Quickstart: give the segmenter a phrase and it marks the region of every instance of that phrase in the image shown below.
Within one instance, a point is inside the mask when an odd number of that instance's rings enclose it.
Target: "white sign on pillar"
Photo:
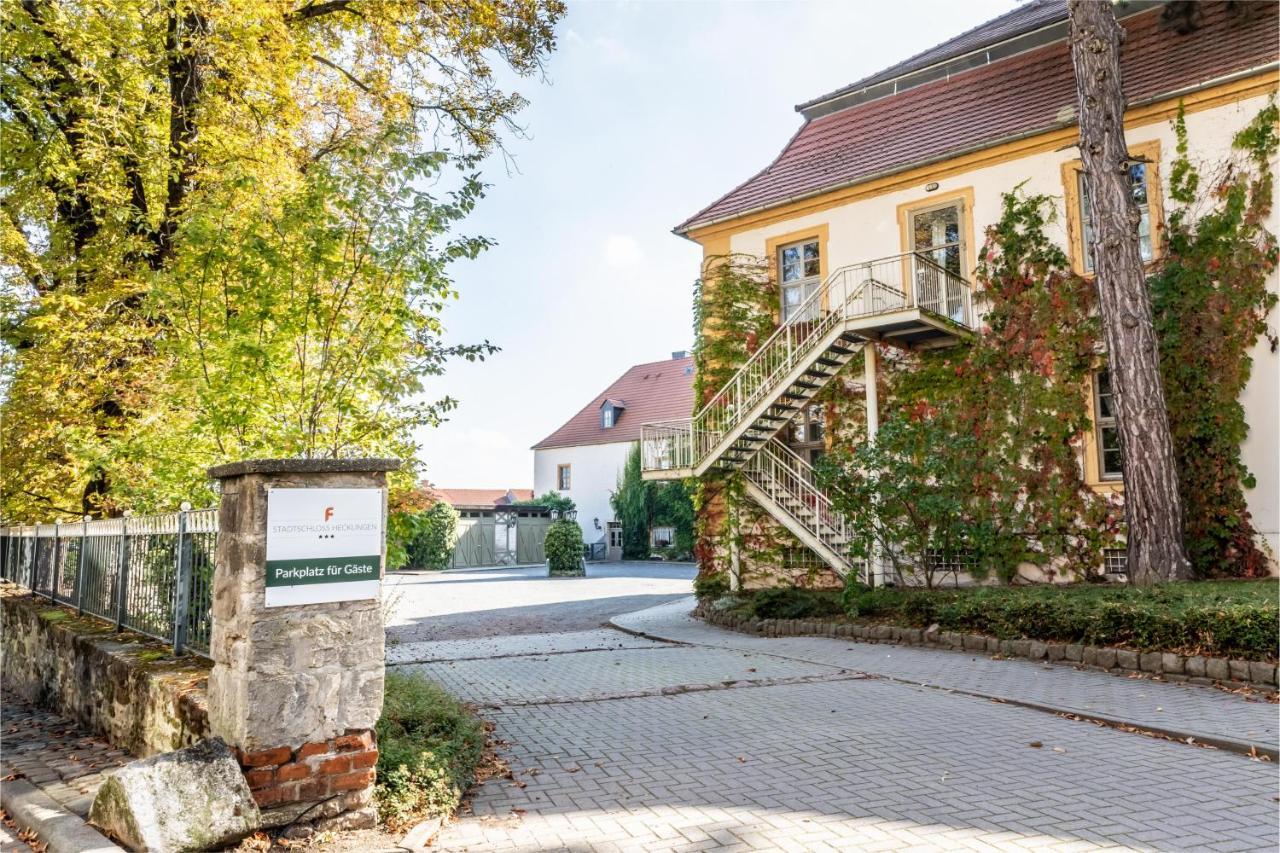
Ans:
[[[270,488],[267,493],[266,587],[265,606],[272,607],[379,598],[384,541],[383,516],[386,490],[377,488]]]

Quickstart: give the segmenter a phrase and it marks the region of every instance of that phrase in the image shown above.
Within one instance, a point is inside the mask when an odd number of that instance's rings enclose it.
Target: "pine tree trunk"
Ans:
[[[1080,151],[1089,189],[1090,212],[1094,229],[1093,258],[1123,457],[1129,579],[1138,584],[1191,578],[1191,568],[1182,543],[1182,510],[1166,404],[1160,380],[1157,343],[1138,236],[1139,211],[1131,195],[1123,121],[1125,105],[1118,57],[1123,34],[1109,0],[1069,0],[1072,57],[1079,96]]]

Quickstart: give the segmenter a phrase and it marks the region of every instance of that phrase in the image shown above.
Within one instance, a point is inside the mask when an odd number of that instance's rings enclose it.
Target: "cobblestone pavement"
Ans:
[[[444,830],[436,845],[444,850],[754,850],[1049,849],[1276,850],[1276,766],[1234,754],[1154,739],[957,693],[862,675],[842,659],[724,646],[676,644],[633,637],[613,648],[602,631],[420,645],[414,652],[431,663],[410,665],[487,707],[515,779],[490,781],[475,792],[471,815]],[[950,668],[969,666],[968,657],[948,656]],[[1147,684],[1139,690],[1177,690],[1169,685]],[[1091,675],[1064,668],[1066,678]]]
[[[588,563],[586,578],[548,578],[545,566],[440,572],[392,573],[385,584],[384,600],[391,615],[387,635],[389,641],[406,644],[434,640],[478,639],[496,635],[522,635],[553,632],[574,632],[600,628],[612,615],[644,608],[690,595],[695,568],[687,564],[652,562]]]
[[[97,789],[109,772],[132,760],[130,753],[115,748],[103,739],[90,734],[58,714],[35,707],[6,691],[0,697],[3,708],[3,726],[0,730],[0,776],[19,775],[40,788],[54,800],[82,818],[86,817]]]
[[[1097,714],[1124,720],[1135,725],[1227,738],[1275,747],[1280,739],[1280,716],[1275,705],[1260,697],[1246,697],[1199,686],[1119,676],[1067,666],[1012,659],[993,659],[990,655],[812,637],[765,638],[717,628],[690,616],[694,600],[688,599],[615,617],[614,622],[621,627],[672,640],[740,651],[758,651],[794,660],[814,662],[920,683],[1089,714]]]

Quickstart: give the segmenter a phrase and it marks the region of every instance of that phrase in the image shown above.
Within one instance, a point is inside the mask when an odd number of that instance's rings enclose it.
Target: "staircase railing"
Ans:
[[[642,439],[644,470],[665,470],[696,467],[726,433],[741,425],[741,419],[800,365],[811,363],[818,347],[838,324],[856,318],[916,307],[966,326],[971,323],[971,300],[968,283],[921,253],[905,253],[842,267],[831,274],[750,357],[703,408],[690,419],[642,425]]]
[[[847,548],[856,534],[843,515],[835,510],[829,497],[818,488],[814,481],[814,469],[801,457],[780,441],[774,439],[769,442],[744,465],[744,474],[785,512],[811,533],[851,563]]]

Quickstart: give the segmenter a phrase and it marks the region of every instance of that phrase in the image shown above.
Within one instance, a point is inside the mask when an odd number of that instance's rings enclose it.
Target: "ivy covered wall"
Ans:
[[[867,446],[860,356],[820,394],[831,452],[822,468],[823,482],[843,511],[877,536],[910,543],[901,556],[904,571],[920,570],[923,553],[940,548],[964,550],[977,577],[1011,578],[1020,563],[1034,563],[1061,577],[1080,577],[1099,566],[1102,548],[1122,544],[1122,496],[1085,484],[1081,462],[1091,424],[1091,372],[1103,365],[1093,283],[1076,275],[1057,241],[1063,225],[1055,222],[1059,200],[1009,187],[997,222],[987,229],[974,280],[985,324],[977,338],[951,349],[909,353],[880,344],[881,439],[874,450]],[[1239,398],[1250,373],[1250,351],[1260,336],[1276,341],[1266,319],[1276,299],[1267,286],[1276,266],[1276,240],[1267,227],[1273,188],[1270,163],[1276,152],[1276,110],[1272,104],[1236,137],[1236,147],[1211,166],[1197,169],[1188,157],[1185,123],[1175,123],[1180,145],[1170,174],[1164,252],[1150,279],[1187,519],[1187,547],[1201,576],[1253,575],[1268,571],[1268,555],[1257,546],[1244,495],[1253,477],[1241,461],[1240,444],[1249,430]],[[702,406],[777,326],[778,287],[769,261],[740,254],[710,258],[695,294],[696,405]],[[743,496],[734,475],[714,474],[697,483],[697,555],[703,575],[727,570],[729,541],[739,543],[746,586],[830,584],[835,576],[795,557],[805,549]],[[896,472],[895,487],[867,477],[872,470]]]

